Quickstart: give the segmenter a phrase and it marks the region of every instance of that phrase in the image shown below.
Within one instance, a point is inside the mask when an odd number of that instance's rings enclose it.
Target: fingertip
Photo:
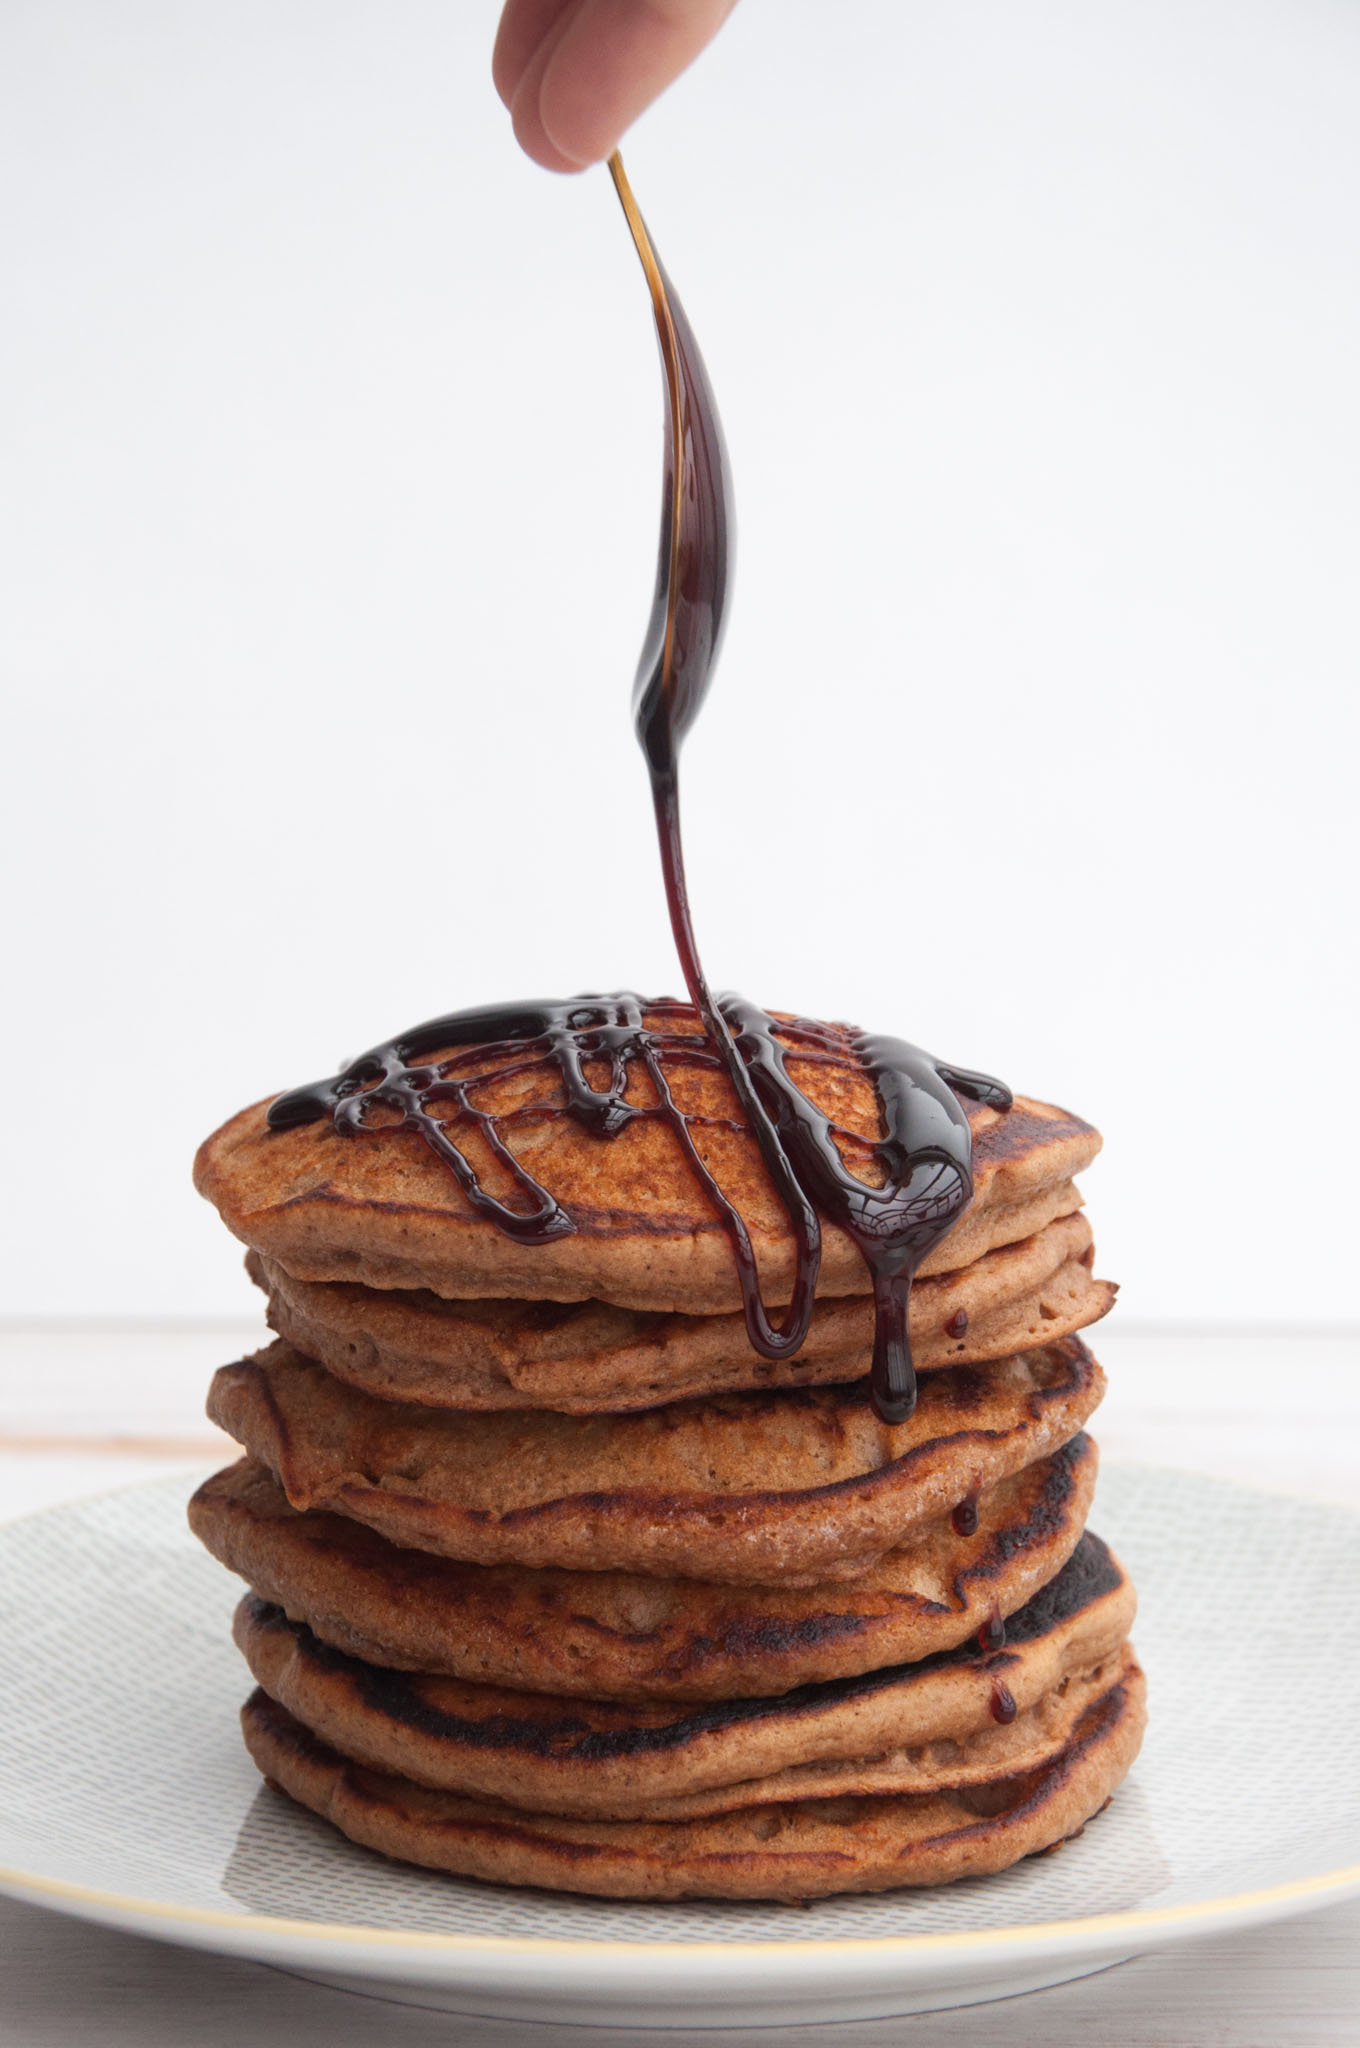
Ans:
[[[537,116],[545,143],[565,162],[583,168],[606,159],[635,120],[688,67],[733,10],[731,0],[582,0],[551,41],[536,80]]]
[[[512,127],[517,141],[524,152],[540,167],[561,174],[579,173],[587,167],[586,163],[569,156],[558,147],[544,127],[540,109],[540,80],[526,78],[510,104]]]

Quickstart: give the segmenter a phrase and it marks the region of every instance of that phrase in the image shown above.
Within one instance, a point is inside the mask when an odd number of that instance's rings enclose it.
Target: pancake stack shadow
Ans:
[[[198,1490],[189,1520],[209,1550],[248,1582],[234,1634],[258,1686],[242,1713],[246,1743],[267,1780],[375,1851],[466,1877],[614,1897],[796,1899],[942,1882],[996,1871],[1076,1835],[1126,1775],[1143,1733],[1143,1680],[1128,1641],[1135,1596],[1122,1568],[1086,1525],[1097,1459],[1086,1429],[1104,1377],[1077,1332],[1107,1312],[1115,1290],[1092,1276],[1092,1241],[1072,1178],[1099,1149],[1098,1134],[1064,1112],[1022,1098],[1007,1112],[973,1106],[974,1203],[924,1266],[910,1304],[920,1398],[908,1423],[884,1425],[868,1398],[873,1315],[853,1247],[829,1241],[808,1342],[796,1359],[773,1366],[750,1348],[725,1246],[668,1126],[649,1121],[606,1145],[557,1116],[551,1076],[487,1071],[479,1107],[533,1135],[535,1173],[579,1223],[544,1259],[487,1223],[416,1133],[382,1127],[346,1138],[328,1122],[271,1132],[260,1105],[228,1123],[199,1152],[197,1180],[245,1244],[277,1341],[215,1376],[208,1411],[247,1454]],[[770,1299],[788,1298],[788,1232],[722,1075],[692,1078],[694,1124],[722,1133],[708,1162],[747,1220]],[[877,1110],[821,1068],[799,1085],[836,1091],[837,1123],[871,1155]]]

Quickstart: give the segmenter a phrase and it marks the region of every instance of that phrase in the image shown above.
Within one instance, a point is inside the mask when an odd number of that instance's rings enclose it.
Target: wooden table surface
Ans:
[[[0,2048],[318,2048],[378,2042],[401,2048],[453,2042],[472,2048],[539,2040],[582,2048],[624,2040],[619,2031],[531,2026],[424,2012],[307,1984],[266,1968],[142,1941],[0,1898]],[[1193,1943],[1061,1988],[950,2014],[742,2034],[627,2031],[630,2042],[715,2047],[738,2040],[845,2044],[904,2043],[906,2048],[1061,2048],[1090,2041],[1132,2048],[1350,2048],[1360,2045],[1360,1901],[1242,1935]],[[1106,1457],[1172,1464],[1360,1506],[1360,1333],[1138,1331],[1114,1325],[1097,1343],[1112,1384],[1096,1428]],[[169,1471],[230,1447],[201,1421],[202,1392],[212,1366],[259,1343],[258,1329],[107,1329],[0,1328],[0,1518]]]

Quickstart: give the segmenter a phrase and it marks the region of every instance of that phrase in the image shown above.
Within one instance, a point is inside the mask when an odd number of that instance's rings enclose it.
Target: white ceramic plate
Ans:
[[[1131,1780],[1079,1840],[1000,1876],[937,1890],[825,1901],[805,1910],[740,1904],[624,1905],[484,1886],[423,1873],[358,1848],[263,1787],[240,1744],[235,1711],[249,1684],[227,1631],[239,1584],[202,1552],[184,1527],[185,1479],[163,1480],[0,1526],[0,1890],[83,1918],[207,1950],[240,1955],[391,1998],[476,2014],[638,2026],[766,2025],[878,2016],[963,2004],[1062,1981],[1177,1939],[1273,1919],[1360,1891],[1360,1632],[1360,1518],[1344,1510],[1151,1468],[1123,1467],[1105,1475],[1092,1523],[1123,1555],[1143,1600],[1136,1640],[1151,1681],[1151,1732]]]

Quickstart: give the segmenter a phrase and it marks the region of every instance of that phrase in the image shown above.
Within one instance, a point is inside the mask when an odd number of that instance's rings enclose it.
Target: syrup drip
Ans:
[[[1016,1701],[1007,1687],[998,1679],[993,1679],[990,1703],[990,1712],[994,1721],[1002,1725],[1007,1725],[1014,1721],[1018,1711]]]
[[[960,1309],[945,1322],[945,1331],[948,1336],[955,1339],[961,1339],[965,1334],[969,1325],[969,1318],[966,1309]]]
[[[986,1653],[994,1653],[1004,1648],[1006,1641],[1006,1625],[1000,1614],[998,1606],[994,1602],[989,1617],[978,1632],[977,1641],[980,1649]]]
[[[349,1137],[397,1127],[418,1132],[455,1176],[472,1206],[521,1244],[544,1244],[573,1230],[572,1219],[517,1158],[503,1136],[505,1126],[564,1113],[540,1102],[499,1116],[478,1105],[477,1084],[554,1067],[563,1085],[566,1113],[606,1140],[643,1115],[667,1120],[727,1231],[736,1262],[750,1342],[767,1359],[791,1358],[806,1342],[820,1262],[822,1216],[844,1228],[866,1259],[876,1309],[871,1388],[875,1410],[886,1423],[903,1423],[914,1410],[916,1390],[908,1336],[908,1303],[914,1272],[971,1200],[971,1133],[959,1096],[1007,1109],[1012,1098],[1001,1082],[946,1064],[894,1038],[779,1021],[737,994],[712,995],[698,955],[687,894],[679,814],[678,751],[706,696],[722,634],[730,566],[732,518],[726,449],[708,377],[688,320],[654,251],[616,152],[609,167],[649,285],[665,377],[666,437],[658,579],[634,691],[634,723],[650,774],[670,921],[693,1008],[623,994],[461,1011],[432,1021],[369,1051],[338,1075],[280,1097],[267,1115],[276,1130],[330,1115],[337,1131]],[[792,1228],[798,1255],[790,1305],[776,1323],[766,1311],[748,1230],[700,1158],[688,1116],[674,1100],[666,1072],[676,1062],[725,1068]],[[833,1126],[798,1088],[785,1067],[789,1052],[856,1066],[874,1082],[884,1131],[874,1148],[883,1184],[871,1187],[848,1170]],[[473,1130],[514,1185],[512,1199],[489,1193],[461,1142]],[[655,1100],[643,1107],[627,1100],[630,1068],[645,1068]],[[703,1036],[648,1025],[643,1014],[664,1021],[698,1016]],[[584,1070],[590,1061],[609,1062],[610,1085],[596,1090]]]
[[[979,1497],[978,1492],[975,1488],[955,1506],[951,1518],[954,1531],[962,1537],[970,1537],[975,1534],[978,1526],[978,1513]]]

